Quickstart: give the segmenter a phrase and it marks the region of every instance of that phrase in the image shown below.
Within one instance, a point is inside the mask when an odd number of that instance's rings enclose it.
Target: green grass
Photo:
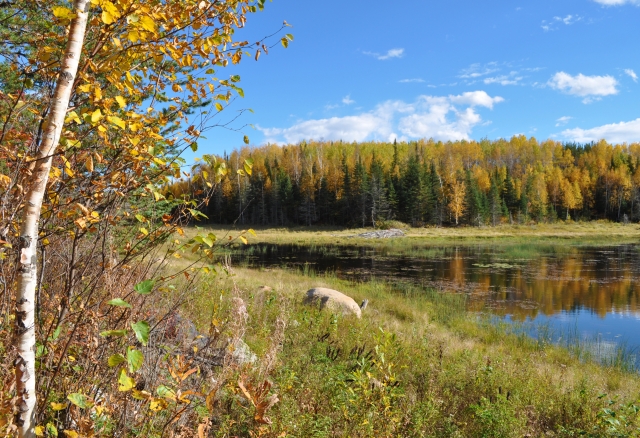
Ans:
[[[203,277],[196,299],[185,309],[204,330],[234,286],[247,305],[249,316],[245,340],[264,362],[272,349],[277,317],[284,317],[286,325],[275,367],[268,376],[280,400],[267,412],[272,424],[266,427],[252,422],[253,407],[235,402],[237,391],[231,383],[213,413],[219,432],[216,436],[233,435],[323,437],[335,436],[372,437],[400,436],[471,437],[578,436],[636,436],[640,433],[636,401],[640,392],[640,377],[627,368],[628,361],[623,357],[601,365],[585,354],[591,347],[583,345],[581,350],[571,351],[541,339],[532,339],[515,326],[466,312],[465,297],[407,285],[392,285],[376,280],[364,283],[351,283],[330,275],[319,275],[311,270],[294,271],[235,268],[233,277]],[[325,286],[342,291],[359,302],[366,297],[370,301],[362,319],[338,315],[301,304],[305,291],[315,286]],[[264,284],[274,289],[266,292],[257,288]]]

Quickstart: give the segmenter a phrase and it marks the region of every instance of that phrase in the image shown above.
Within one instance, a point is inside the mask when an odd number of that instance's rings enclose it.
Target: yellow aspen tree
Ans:
[[[450,211],[454,218],[456,225],[458,225],[459,218],[464,214],[465,208],[465,203],[466,187],[464,181],[460,180],[456,180],[450,185],[449,194],[449,202],[448,207]]]

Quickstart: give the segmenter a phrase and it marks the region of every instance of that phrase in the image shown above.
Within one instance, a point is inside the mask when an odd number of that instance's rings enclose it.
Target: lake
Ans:
[[[514,322],[533,336],[544,337],[551,342],[582,343],[597,357],[607,358],[622,348],[627,356],[634,356],[640,344],[640,245],[590,246],[574,246],[567,244],[501,244],[488,244],[433,246],[419,245],[401,247],[311,246],[260,244],[245,247],[233,258],[253,268],[287,267],[320,274],[331,272],[341,278],[363,281],[373,278],[381,280],[411,282],[450,293],[466,294],[470,311],[489,313],[507,321]]]

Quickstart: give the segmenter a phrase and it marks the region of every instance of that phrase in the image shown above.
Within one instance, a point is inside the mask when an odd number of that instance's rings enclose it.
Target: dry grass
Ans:
[[[557,240],[566,241],[607,243],[612,242],[637,241],[640,236],[640,224],[622,224],[602,221],[593,222],[561,222],[550,224],[520,225],[502,225],[494,227],[466,227],[448,228],[440,227],[418,228],[404,227],[407,238],[413,242],[428,243],[442,243],[466,241],[470,242],[491,240],[515,242],[522,240],[529,241],[533,238],[549,241]],[[334,244],[371,245],[380,239],[365,239],[353,237],[372,229],[354,229],[307,227],[279,228],[263,228],[255,227],[256,236],[248,236],[250,243],[307,244]],[[237,237],[243,229],[235,227],[208,226],[198,230],[192,228],[186,229],[188,237],[200,232],[211,232],[219,237],[229,236]]]

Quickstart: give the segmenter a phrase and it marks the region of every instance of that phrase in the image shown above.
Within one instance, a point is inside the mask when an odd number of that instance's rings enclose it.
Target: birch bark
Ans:
[[[35,438],[35,408],[36,402],[35,359],[35,327],[34,323],[35,295],[37,280],[37,248],[40,213],[51,167],[53,154],[58,146],[83,46],[88,18],[87,5],[90,0],[73,0],[73,7],[76,17],[70,22],[69,37],[56,86],[51,108],[46,123],[46,129],[37,156],[30,185],[26,195],[26,202],[23,213],[20,237],[17,291],[16,297],[15,340],[18,356],[14,363],[18,401],[15,416],[15,424],[20,438]]]

